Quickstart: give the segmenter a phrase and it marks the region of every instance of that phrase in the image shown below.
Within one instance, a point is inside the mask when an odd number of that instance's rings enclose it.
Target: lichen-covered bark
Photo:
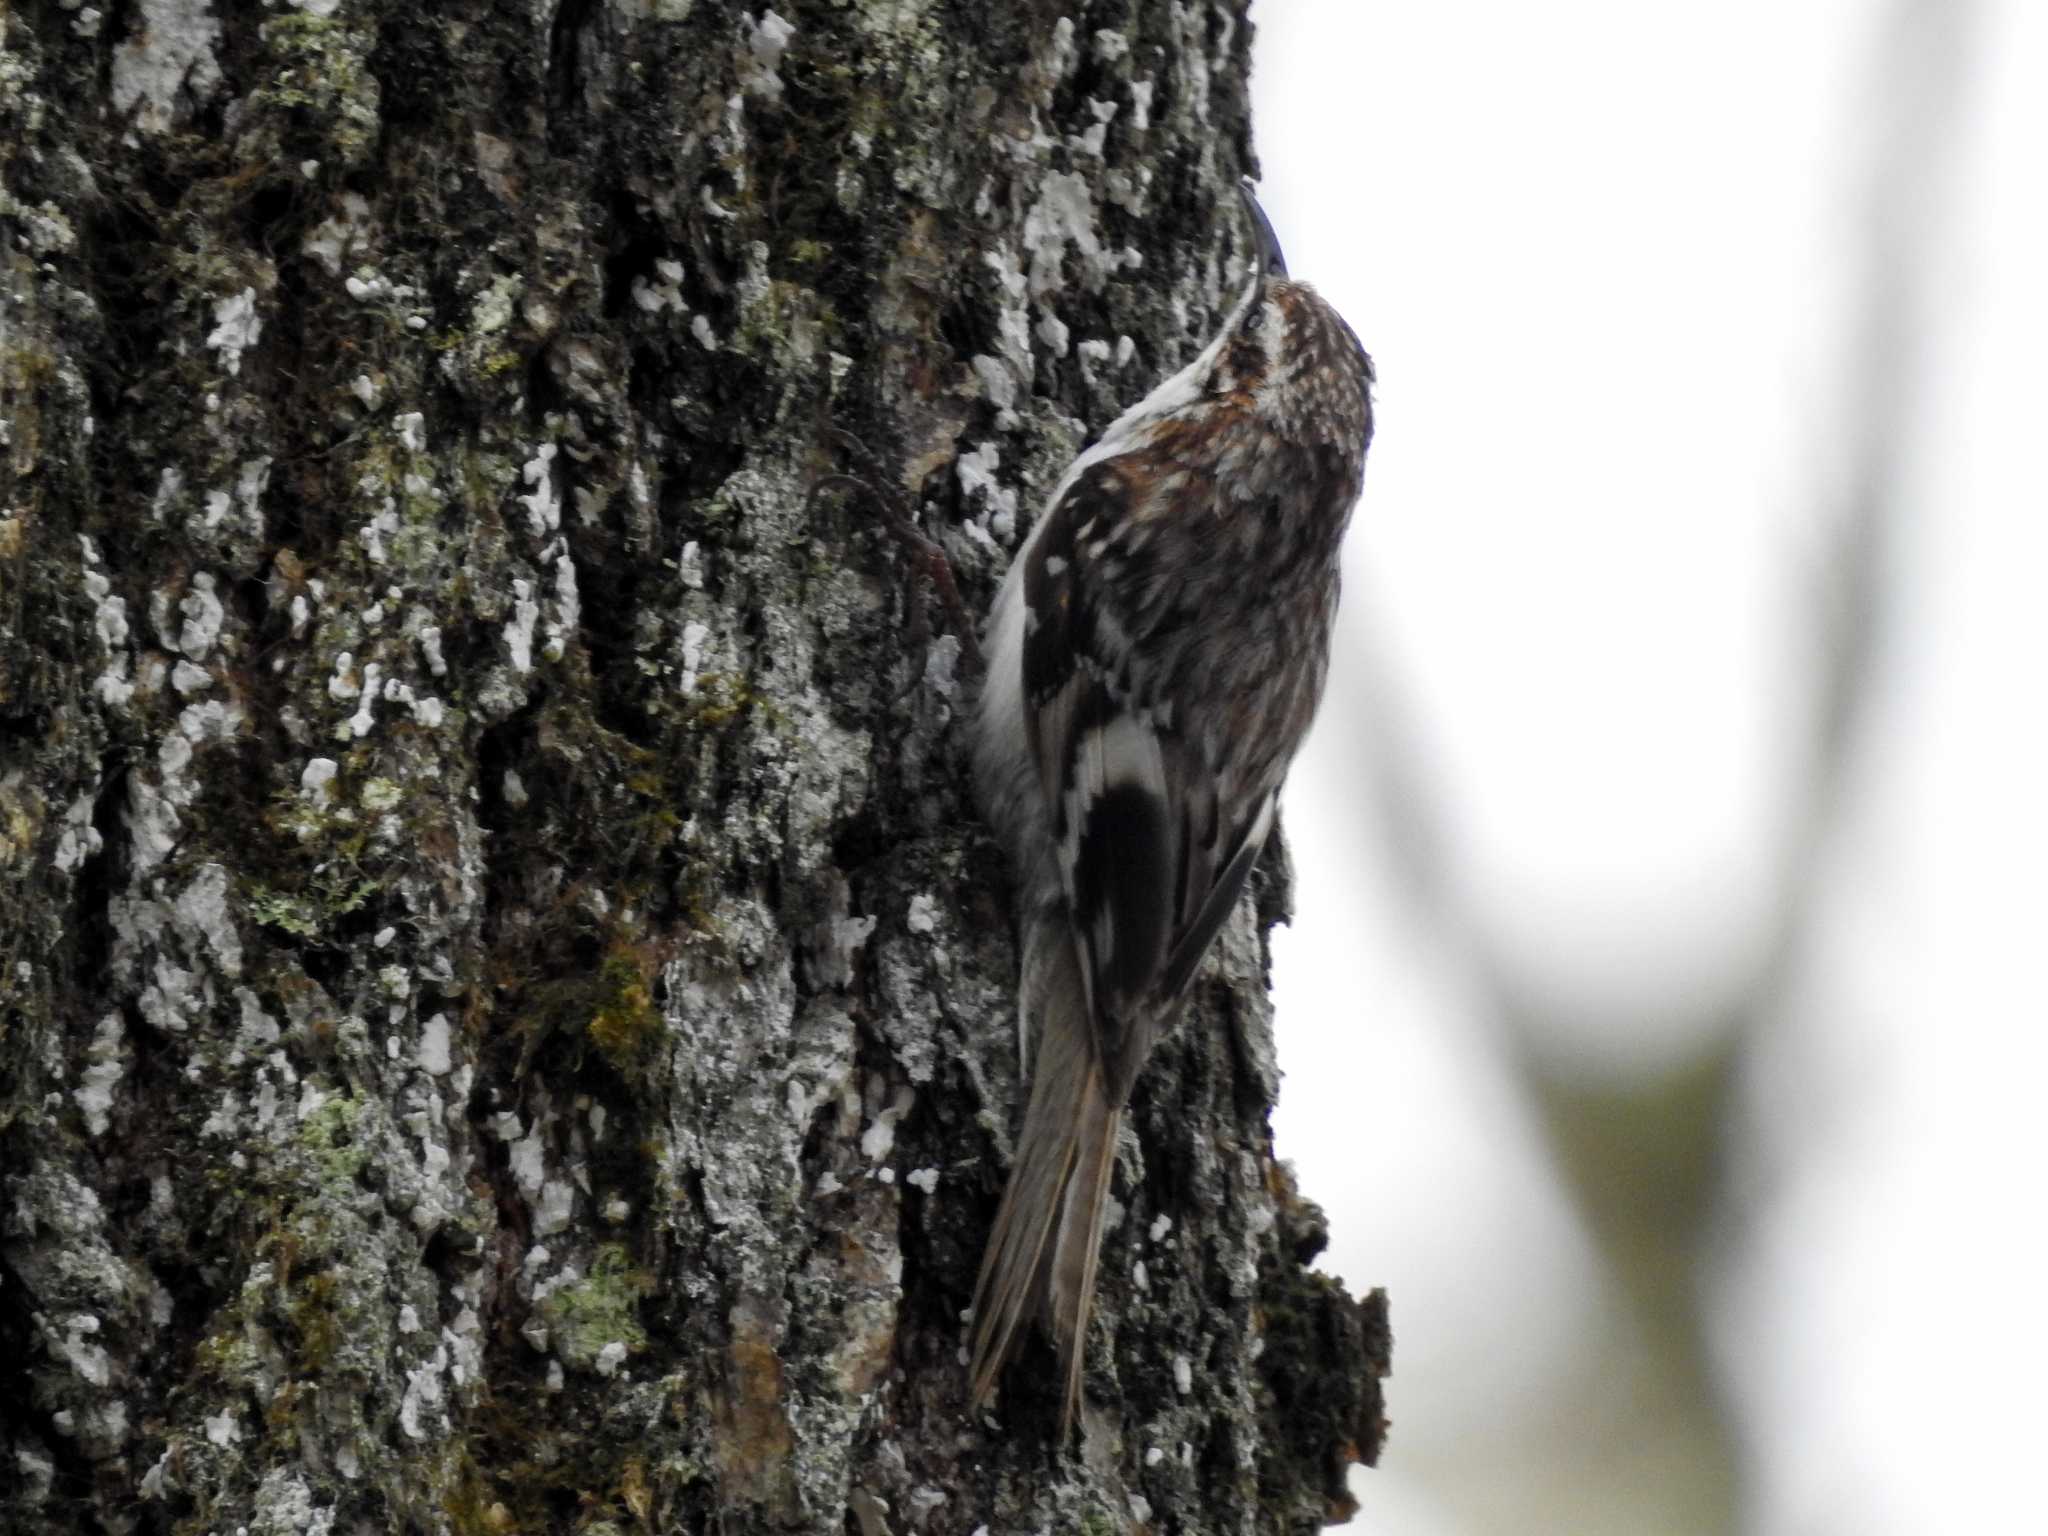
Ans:
[[[275,1532],[1297,1530],[1341,1509],[1343,1460],[1376,1449],[1385,1319],[1309,1271],[1321,1226],[1271,1156],[1265,1121],[1275,1090],[1260,934],[1286,900],[1278,870],[1230,931],[1133,1106],[1079,1448],[1057,1447],[1043,1356],[1026,1355],[996,1419],[966,1414],[959,1323],[1001,1178],[1018,1091],[1005,871],[965,800],[958,723],[972,678],[883,516],[897,502],[945,545],[971,603],[984,604],[1036,499],[1087,435],[1202,339],[1236,270],[1228,188],[1248,158],[1242,6],[1108,0],[1083,6],[798,0],[752,13],[702,0],[44,4],[0,8],[0,1359],[0,1524],[9,1529]],[[873,492],[806,494],[829,471],[860,474]]]

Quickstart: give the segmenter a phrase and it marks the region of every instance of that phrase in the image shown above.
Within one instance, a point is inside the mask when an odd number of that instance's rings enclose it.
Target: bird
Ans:
[[[1013,559],[986,624],[988,666],[972,725],[973,784],[982,815],[1011,856],[1019,933],[1018,1032],[1037,1041],[1027,1111],[975,1285],[969,1368],[970,1403],[984,1407],[1035,1316],[1047,1325],[1062,1371],[1061,1444],[1079,1415],[1085,1342],[1122,1112],[1153,1045],[1175,1023],[1191,980],[1237,900],[1274,824],[1282,781],[1315,713],[1326,679],[1343,539],[1360,492],[1373,423],[1374,364],[1347,323],[1309,284],[1290,278],[1278,240],[1248,181],[1238,186],[1253,253],[1247,283],[1217,334],[1191,362],[1118,417],[1064,472]]]

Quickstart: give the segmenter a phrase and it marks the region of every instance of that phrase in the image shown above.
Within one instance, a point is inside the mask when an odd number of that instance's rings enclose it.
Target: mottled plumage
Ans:
[[[972,1394],[984,1400],[1030,1313],[1044,1312],[1064,1365],[1064,1426],[1078,1410],[1083,1346],[1120,1113],[1138,1073],[1242,889],[1273,822],[1280,786],[1321,695],[1337,598],[1339,547],[1358,493],[1371,426],[1372,364],[1343,320],[1307,285],[1289,280],[1263,215],[1245,192],[1260,257],[1244,295],[1205,352],[1115,422],[1067,471],[1016,557],[989,623],[990,668],[976,725],[976,779],[983,810],[1017,863],[1023,948],[1019,1030],[1038,1039],[1032,1093],[1013,1169],[977,1283]]]

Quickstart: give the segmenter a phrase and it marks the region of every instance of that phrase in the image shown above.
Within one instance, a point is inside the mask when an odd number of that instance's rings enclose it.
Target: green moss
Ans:
[[[388,777],[371,777],[364,784],[359,797],[361,803],[366,810],[376,813],[392,809],[404,801],[405,793],[402,787]]]
[[[653,1003],[643,956],[630,944],[618,940],[606,954],[598,973],[598,1004],[585,1027],[588,1038],[614,1067],[624,1072],[634,1066],[661,1032],[661,1017]]]
[[[300,1122],[297,1137],[300,1146],[310,1154],[330,1183],[353,1182],[368,1159],[368,1149],[357,1140],[356,1132],[362,1109],[361,1101],[346,1093],[328,1099]]]
[[[521,1527],[510,1509],[498,1498],[466,1447],[459,1447],[454,1452],[455,1462],[446,1475],[441,1504],[451,1530],[458,1536],[504,1536]]]
[[[743,307],[735,347],[767,360],[786,350],[793,350],[801,357],[813,356],[837,339],[844,329],[836,314],[817,292],[795,283],[772,279],[756,299]]]
[[[199,1373],[223,1381],[237,1381],[245,1378],[257,1365],[256,1353],[237,1325],[231,1328],[224,1328],[211,1332],[201,1339],[193,1352]]]
[[[365,906],[379,889],[376,882],[352,870],[325,865],[313,871],[295,890],[284,890],[256,880],[245,884],[244,911],[258,923],[305,939],[319,939],[328,933],[337,921]]]
[[[647,1346],[647,1336],[636,1315],[640,1299],[652,1289],[652,1277],[635,1267],[625,1246],[614,1243],[599,1248],[585,1279],[556,1289],[542,1301],[537,1309],[548,1326],[552,1348],[565,1364],[584,1369],[593,1368],[601,1352],[611,1343],[623,1344],[629,1355],[641,1353]]]
[[[731,673],[701,673],[692,692],[685,723],[692,727],[717,730],[744,716],[755,700],[743,676]]]
[[[288,1314],[295,1333],[294,1367],[303,1374],[318,1374],[332,1362],[343,1341],[343,1310],[339,1304],[340,1281],[334,1271],[328,1270],[309,1277],[298,1286]]]
[[[294,12],[265,22],[258,33],[269,53],[274,72],[248,96],[249,149],[262,153],[319,158],[352,167],[362,164],[374,148],[380,128],[381,85],[369,68],[364,34],[341,19]]]

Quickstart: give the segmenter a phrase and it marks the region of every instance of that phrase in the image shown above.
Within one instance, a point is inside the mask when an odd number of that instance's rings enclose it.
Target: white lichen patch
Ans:
[[[124,648],[131,634],[125,599],[112,593],[110,579],[99,569],[100,555],[90,536],[80,535],[85,568],[81,579],[87,599],[93,606],[93,632],[109,662],[93,684],[94,695],[111,708],[126,706],[135,690],[129,678],[130,658]]]
[[[256,1495],[252,1518],[247,1526],[238,1529],[237,1536],[246,1531],[247,1536],[331,1536],[336,1516],[334,1506],[317,1504],[309,1486],[300,1472],[288,1467],[276,1467],[266,1473]],[[308,0],[308,4],[326,3],[332,5],[335,0]]]
[[[833,919],[831,936],[834,951],[844,962],[845,974],[849,983],[852,976],[854,958],[872,936],[878,921],[874,915],[857,917],[841,916]]]
[[[551,442],[539,445],[522,467],[523,482],[534,489],[516,498],[527,508],[530,531],[538,538],[556,531],[560,526],[561,498],[555,486],[552,467],[558,451],[557,445]]]
[[[229,883],[227,869],[218,863],[205,864],[177,900],[176,909],[180,924],[202,939],[224,974],[231,978],[240,976],[243,957],[242,947],[227,902]]]
[[[357,538],[370,562],[375,565],[384,565],[388,558],[386,540],[395,538],[401,526],[394,497],[384,495],[376,513],[358,529]],[[366,479],[362,489],[373,490],[373,483]]]
[[[1120,31],[1104,28],[1096,31],[1092,37],[1093,53],[1097,60],[1103,63],[1114,63],[1128,54],[1131,46],[1128,37]]]
[[[230,741],[239,731],[246,718],[241,705],[236,701],[207,700],[187,705],[179,711],[177,719],[178,729],[183,741],[194,747]],[[188,803],[197,786],[186,784],[177,787],[182,803]],[[168,766],[168,750],[178,738],[165,738],[165,761]],[[189,750],[182,754],[189,759]]]
[[[225,1091],[200,1127],[200,1133],[203,1138],[230,1141],[238,1138],[241,1109],[240,1097],[232,1088]]]
[[[567,1229],[570,1225],[574,1212],[575,1189],[573,1184],[564,1179],[548,1178],[543,1181],[533,1211],[533,1230],[536,1236],[551,1236]]]
[[[103,837],[92,821],[96,794],[98,786],[96,781],[92,791],[78,796],[65,811],[52,863],[60,873],[69,874],[75,871],[84,861],[100,852],[103,845]]]
[[[370,254],[377,243],[377,227],[371,218],[371,204],[359,193],[342,193],[340,213],[333,213],[313,226],[299,247],[337,279],[352,262]],[[365,407],[375,402],[365,398]],[[360,379],[359,383],[369,383],[369,379]]]
[[[871,1163],[880,1164],[892,1154],[897,1123],[914,1104],[914,1092],[908,1086],[897,1088],[889,1104],[877,1110],[862,1135],[860,1145],[862,1153]]]
[[[1109,343],[1098,338],[1090,338],[1079,343],[1077,351],[1084,380],[1091,384],[1098,383],[1096,369],[1106,364],[1112,355]]]
[[[538,1198],[546,1178],[545,1146],[541,1129],[537,1121],[532,1130],[513,1141],[509,1149],[510,1169],[528,1201]]]
[[[39,259],[70,253],[77,246],[77,234],[71,222],[53,202],[45,201],[36,207],[15,203],[9,208],[10,215],[21,225],[25,245]]]
[[[279,1023],[264,1010],[256,993],[246,987],[237,987],[234,994],[240,1009],[239,1027],[236,1037],[236,1052],[259,1053],[276,1044],[281,1037]]]
[[[1075,172],[1050,172],[1041,184],[1038,197],[1026,215],[1022,240],[1029,259],[1028,286],[1032,298],[1042,301],[1065,286],[1064,263],[1070,245],[1078,255],[1086,287],[1098,290],[1118,265],[1119,259],[1107,258],[1096,230],[1094,203],[1087,179]]]
[[[161,863],[175,847],[182,823],[171,797],[142,773],[130,774],[127,822],[130,832],[130,853],[138,872],[147,872]]]
[[[262,1132],[269,1133],[280,1124],[278,1117],[282,1103],[275,1062],[260,1070],[252,1102],[252,1115],[256,1128]]]
[[[110,75],[111,96],[117,116],[133,116],[134,125],[144,133],[161,134],[172,128],[179,114],[181,93],[196,103],[204,102],[218,87],[222,78],[214,52],[222,32],[208,0],[139,0],[140,16],[129,20],[126,39],[114,49]]]
[[[382,696],[385,701],[408,709],[418,723],[429,729],[437,728],[443,721],[445,714],[444,704],[436,696],[417,694],[411,685],[397,678],[385,679],[382,688]]]
[[[98,1023],[93,1041],[87,1051],[87,1063],[82,1073],[80,1086],[73,1090],[73,1099],[85,1118],[89,1135],[100,1136],[108,1129],[114,1090],[125,1070],[123,1042],[125,1029],[119,1012],[108,1012]]]
[[[668,258],[660,258],[654,262],[654,276],[636,275],[631,286],[631,296],[637,308],[651,316],[670,310],[679,315],[689,314],[689,308],[680,290],[686,271],[681,262]]]
[[[1070,139],[1070,143],[1075,152],[1099,161],[1104,157],[1108,128],[1118,110],[1118,103],[1091,99],[1088,104],[1093,121],[1081,134]]]
[[[223,606],[216,594],[216,579],[210,572],[200,571],[194,574],[177,607],[182,621],[173,647],[194,661],[203,661],[218,639],[225,617]]]
[[[995,275],[1000,296],[997,312],[997,331],[1002,353],[1018,377],[1030,380],[1034,372],[1026,299],[1031,283],[1007,241],[998,241],[994,250],[984,253],[983,261]]]
[[[408,1438],[415,1441],[425,1441],[432,1429],[445,1429],[445,1398],[444,1377],[449,1370],[450,1358],[446,1343],[439,1343],[431,1356],[418,1366],[406,1371],[406,1384],[399,1411],[400,1426]],[[430,1414],[437,1423],[429,1423]]]
[[[540,607],[533,597],[532,583],[516,577],[512,582],[514,595],[513,616],[506,624],[503,631],[512,667],[516,673],[524,674],[531,671],[534,629],[540,617]]]
[[[698,541],[692,540],[685,543],[676,561],[678,577],[684,587],[693,591],[703,591],[706,580],[706,571],[704,558]]]
[[[420,1069],[434,1076],[446,1076],[452,1067],[451,1051],[452,1035],[450,1023],[445,1014],[436,1013],[423,1022],[416,1059]]]
[[[443,653],[442,634],[438,626],[421,622],[415,632],[415,637],[430,672],[437,677],[445,677],[447,673],[447,664]]]
[[[473,304],[470,313],[470,331],[479,336],[493,335],[509,327],[517,308],[517,300],[524,281],[515,274],[506,273],[496,277]],[[529,303],[528,313],[537,330],[544,332],[552,328],[552,319],[544,303],[537,300]],[[479,141],[489,136],[478,135]]]
[[[569,556],[565,541],[557,541],[554,554],[555,594],[554,609],[545,626],[546,639],[543,649],[543,656],[550,661],[560,661],[565,653],[568,641],[580,622],[580,599],[574,562]]]
[[[926,687],[943,700],[954,697],[957,685],[957,669],[962,650],[959,636],[947,634],[932,642],[926,653],[923,681]]]
[[[680,638],[680,659],[679,679],[681,691],[687,694],[695,691],[705,661],[712,636],[708,624],[693,620],[685,623]]]
[[[1078,54],[1075,38],[1075,23],[1071,16],[1061,16],[1056,23],[1046,59],[1046,73],[1055,80],[1063,78],[1072,70],[1077,60]]]
[[[964,498],[972,502],[978,493],[985,499],[986,509],[979,520],[1000,544],[1008,544],[1015,534],[1019,497],[1015,490],[1005,486],[999,480],[1000,450],[992,438],[957,459],[955,467]]]
[[[1154,96],[1154,82],[1148,77],[1142,77],[1131,81],[1132,111],[1131,129],[1135,133],[1147,132],[1151,125],[1151,109]]]
[[[1015,422],[1014,407],[1018,399],[1019,378],[1008,361],[986,354],[976,354],[970,360],[970,364],[980,384],[984,397],[1007,417],[1006,425]]]
[[[326,805],[331,795],[331,786],[340,766],[333,758],[317,757],[308,761],[301,771],[299,786],[300,799],[315,806]]]
[[[778,72],[783,55],[796,31],[792,24],[772,10],[766,10],[757,23],[750,13],[742,13],[742,20],[748,30],[746,41],[748,57],[743,63],[742,85],[746,93],[770,100],[779,100],[783,91],[783,83]]]
[[[257,313],[255,288],[249,286],[240,293],[217,302],[214,308],[216,324],[205,340],[206,347],[220,354],[221,363],[231,377],[239,375],[242,353],[259,340],[263,326],[262,317]]]
[[[335,735],[339,740],[360,739],[368,735],[374,727],[374,706],[379,696],[382,669],[379,663],[365,663],[362,673],[357,710],[351,717],[336,728]]]
[[[920,892],[913,895],[910,901],[905,925],[911,933],[930,935],[936,930],[938,907],[930,893]]]

